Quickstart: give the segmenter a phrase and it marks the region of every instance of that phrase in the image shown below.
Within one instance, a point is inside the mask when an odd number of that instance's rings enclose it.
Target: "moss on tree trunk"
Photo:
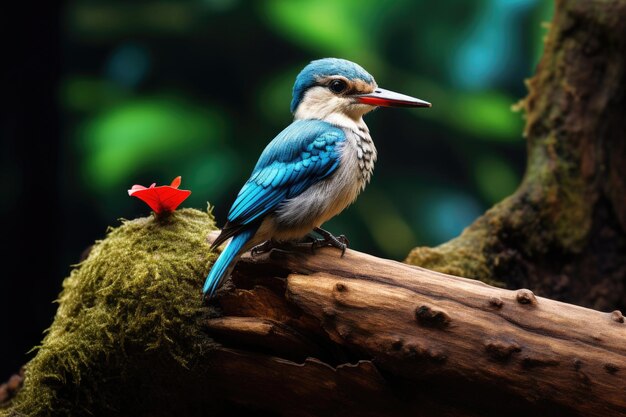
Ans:
[[[434,248],[417,247],[408,255],[407,262],[443,272],[500,284],[510,288],[528,287],[545,296],[599,309],[625,308],[626,304],[626,27],[626,1],[559,0],[545,45],[545,50],[534,77],[528,81],[529,95],[518,105],[525,111],[528,160],[524,181],[514,194],[489,210],[456,239]]]

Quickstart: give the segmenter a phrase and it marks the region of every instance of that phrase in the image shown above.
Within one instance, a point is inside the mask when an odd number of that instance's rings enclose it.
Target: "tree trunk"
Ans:
[[[529,95],[519,105],[525,110],[528,159],[526,175],[520,187],[513,195],[494,207],[464,231],[461,236],[436,248],[415,248],[407,258],[408,263],[456,275],[500,283],[509,288],[528,287],[541,295],[598,309],[626,308],[626,24],[626,2],[622,0],[557,0],[555,14],[535,76],[528,81]]]

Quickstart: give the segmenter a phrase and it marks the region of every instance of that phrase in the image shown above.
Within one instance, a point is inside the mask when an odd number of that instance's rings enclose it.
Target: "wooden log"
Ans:
[[[25,376],[0,388],[0,415],[84,414],[85,409],[100,415],[200,416],[204,415],[357,416],[531,416],[626,416],[626,325],[621,312],[604,313],[535,296],[530,290],[507,290],[348,250],[343,258],[336,249],[324,248],[316,254],[276,250],[258,257],[243,256],[229,281],[209,307],[201,305],[198,289],[205,274],[206,256],[200,218],[210,226],[208,215],[187,209],[166,225],[147,217],[126,223],[96,245],[95,251],[66,281],[57,316],[36,357],[26,367]],[[137,241],[151,248],[146,236],[161,242],[158,258],[151,258],[155,275],[131,276],[117,273],[119,265],[137,267],[145,249],[137,249]],[[156,307],[163,310],[131,333],[124,332]],[[108,322],[120,310],[122,330]],[[164,323],[166,333],[153,332],[157,324]],[[155,335],[167,341],[154,347]],[[186,236],[174,241],[169,236]]]
[[[284,415],[319,415],[323,412],[339,415],[358,413],[369,415],[407,415],[501,415],[504,410],[510,415],[558,415],[613,416],[626,415],[626,325],[620,311],[604,313],[536,296],[526,289],[513,291],[489,286],[481,282],[443,274],[349,250],[344,257],[329,247],[314,254],[276,250],[257,257],[244,256],[233,274],[233,285],[221,291],[216,301],[224,316],[207,321],[207,331],[224,347],[217,368],[226,398],[248,408],[269,410]]]

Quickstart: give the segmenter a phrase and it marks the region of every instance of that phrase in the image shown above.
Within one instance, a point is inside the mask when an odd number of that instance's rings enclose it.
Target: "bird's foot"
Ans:
[[[253,257],[269,252],[274,249],[292,250],[297,249],[307,249],[314,253],[316,249],[324,247],[333,247],[341,250],[341,256],[343,257],[349,245],[349,241],[346,236],[342,235],[336,236],[325,230],[320,228],[315,228],[312,233],[301,240],[296,242],[290,241],[284,241],[268,240],[252,248],[250,252]],[[319,238],[313,234],[313,232],[322,237]]]
[[[321,247],[330,246],[341,250],[341,256],[344,256],[345,252],[349,245],[349,241],[345,235],[334,236],[329,232],[316,226],[313,231],[322,237],[322,239],[314,239],[311,245],[312,250],[314,250]]]
[[[255,246],[251,249],[251,255],[253,258],[261,254],[266,253],[277,247],[278,247],[278,243],[271,239]]]

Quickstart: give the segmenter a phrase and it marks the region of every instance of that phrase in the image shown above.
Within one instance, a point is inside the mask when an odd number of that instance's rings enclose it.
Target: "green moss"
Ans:
[[[417,247],[410,252],[405,262],[447,274],[480,280],[491,285],[503,286],[503,284],[493,279],[493,274],[484,253],[484,248],[489,242],[485,227],[476,224],[466,230],[458,237],[434,248],[424,247]],[[484,220],[477,223],[482,224]]]
[[[201,284],[214,258],[206,239],[209,232],[216,228],[211,214],[191,209],[184,209],[164,217],[151,216],[123,222],[121,226],[110,230],[107,237],[94,245],[87,259],[78,265],[64,282],[56,317],[35,357],[27,366],[25,385],[7,409],[0,411],[0,415],[60,415],[103,414],[103,410],[124,413],[133,408],[128,404],[139,404],[160,399],[145,398],[146,386],[186,379],[189,369],[202,361],[213,345],[211,340],[200,331],[199,321],[209,314],[208,308],[202,306]],[[158,363],[159,375],[137,374],[147,363]]]
[[[551,245],[557,247],[561,250],[576,253],[582,250],[591,230],[594,205],[589,203],[595,198],[592,191],[582,174],[579,160],[581,151],[578,147],[571,145],[566,147],[558,141],[554,134],[550,134],[536,140],[538,144],[531,149],[523,190],[526,201],[517,207],[533,217],[524,219],[523,226],[528,232],[527,240],[524,246],[527,252],[541,252],[540,248]],[[525,203],[530,203],[539,210],[532,212],[525,207]],[[535,228],[528,228],[533,223]]]

